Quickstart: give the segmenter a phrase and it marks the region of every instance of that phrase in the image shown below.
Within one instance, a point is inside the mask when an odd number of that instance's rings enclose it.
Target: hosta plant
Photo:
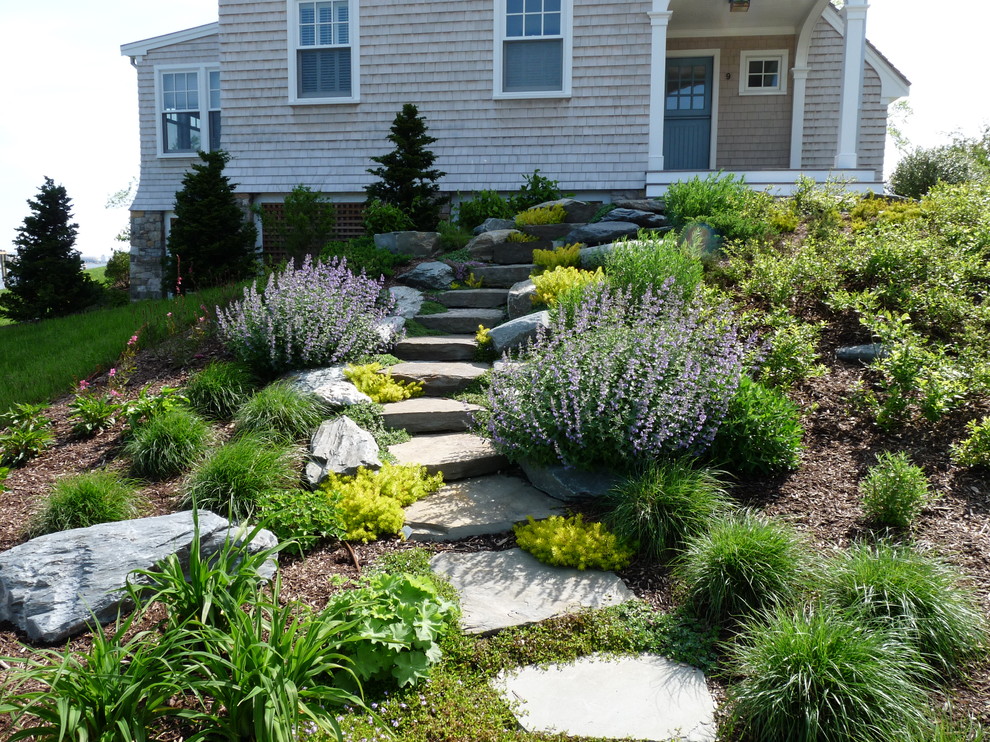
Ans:
[[[0,466],[9,467],[16,467],[39,455],[53,444],[55,439],[51,429],[51,421],[42,413],[47,409],[47,405],[22,403],[16,405],[9,411],[0,417],[0,422],[6,423],[6,428],[0,431]]]
[[[110,393],[99,395],[89,389],[89,383],[83,380],[79,385],[74,399],[69,403],[70,417],[74,421],[72,429],[73,433],[82,437],[90,437],[113,426],[121,412],[121,406],[116,395]]]

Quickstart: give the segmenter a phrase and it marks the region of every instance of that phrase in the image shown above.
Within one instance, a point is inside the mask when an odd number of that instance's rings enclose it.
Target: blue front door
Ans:
[[[666,87],[663,153],[665,170],[705,170],[710,168],[713,67],[713,58],[709,57],[671,58],[666,62]]]

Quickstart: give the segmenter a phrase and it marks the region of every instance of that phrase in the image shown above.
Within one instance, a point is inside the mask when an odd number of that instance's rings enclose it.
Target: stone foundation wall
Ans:
[[[164,213],[155,211],[132,211],[130,222],[131,226],[130,255],[130,296],[132,300],[159,298],[163,297],[162,286],[163,260],[165,253]]]

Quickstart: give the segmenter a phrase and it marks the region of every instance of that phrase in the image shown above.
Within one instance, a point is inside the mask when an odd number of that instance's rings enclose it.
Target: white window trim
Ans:
[[[288,33],[288,100],[291,105],[310,105],[351,104],[360,102],[360,37],[360,0],[349,0],[348,6],[349,20],[348,32],[350,41],[349,46],[351,50],[351,97],[302,98],[298,96],[298,77],[297,53],[300,49],[299,40],[299,23],[298,6],[300,2],[307,2],[313,0],[286,0]]]
[[[155,65],[154,70],[155,99],[154,104],[156,140],[156,153],[158,158],[167,159],[198,159],[198,152],[164,152],[164,132],[162,127],[163,101],[163,93],[162,78],[165,73],[197,72],[198,89],[201,126],[205,133],[205,147],[201,147],[202,151],[210,151],[209,146],[211,135],[209,128],[209,113],[213,110],[220,110],[222,119],[222,109],[212,109],[209,104],[209,72],[220,72],[220,65],[213,64],[191,65],[175,64],[171,65]],[[221,91],[223,84],[221,74]]]
[[[550,39],[559,38],[554,36],[528,37],[509,37],[505,36],[506,16],[506,0],[495,0],[494,42],[493,55],[493,99],[498,100],[529,99],[558,99],[571,97],[573,44],[573,0],[561,0],[561,37],[563,41],[562,80],[562,91],[533,91],[503,92],[503,50],[505,41],[513,39],[537,39],[541,38]]]
[[[740,59],[739,84],[739,95],[743,96],[764,95],[787,95],[787,84],[790,71],[788,65],[789,57],[787,49],[779,49],[777,50],[745,50],[741,52]],[[750,61],[770,60],[779,61],[778,88],[748,88],[748,71]]]

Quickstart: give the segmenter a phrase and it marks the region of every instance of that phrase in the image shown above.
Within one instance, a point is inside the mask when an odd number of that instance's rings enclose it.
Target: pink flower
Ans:
[[[79,382],[79,387],[80,391],[84,391],[88,389],[90,385],[88,381],[84,380],[83,380]]]
[[[168,312],[166,315],[166,317],[171,318],[172,316],[172,312]]]
[[[116,368],[111,368],[109,371],[109,376],[110,378],[114,378],[116,374]]]
[[[111,389],[109,393],[111,397],[116,398],[122,397],[122,393],[115,389]]]
[[[136,344],[138,340],[138,336],[136,334],[132,336],[131,337],[126,345],[131,346],[132,346]]]

